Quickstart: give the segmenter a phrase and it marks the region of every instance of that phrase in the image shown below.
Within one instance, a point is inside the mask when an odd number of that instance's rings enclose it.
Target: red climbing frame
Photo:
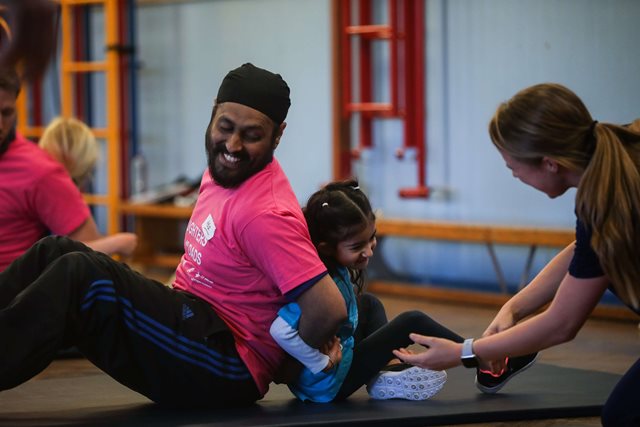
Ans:
[[[342,179],[351,175],[351,161],[359,158],[362,150],[372,148],[372,123],[374,118],[399,118],[403,120],[404,130],[403,144],[396,152],[397,158],[403,158],[407,149],[415,150],[418,173],[418,182],[416,187],[400,189],[400,197],[428,197],[429,191],[426,185],[425,97],[425,0],[387,0],[389,24],[372,24],[372,0],[333,0],[334,32],[334,124],[334,179]],[[372,41],[381,40],[389,43],[389,62],[390,90],[389,103],[375,102],[373,98],[374,81],[373,76]],[[359,139],[356,148],[352,148],[349,129],[355,114],[359,114]],[[356,80],[360,96],[356,102],[353,98],[353,80]],[[354,37],[357,41],[357,50],[351,49]],[[357,24],[352,24],[353,11],[357,17]],[[352,70],[357,60],[357,76]]]

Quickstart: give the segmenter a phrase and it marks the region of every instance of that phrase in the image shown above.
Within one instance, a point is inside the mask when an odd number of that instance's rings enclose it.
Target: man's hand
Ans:
[[[342,347],[340,343],[340,339],[337,337],[333,337],[331,340],[319,348],[319,351],[329,357],[329,362],[323,372],[328,372],[330,371],[341,362],[342,356]]]

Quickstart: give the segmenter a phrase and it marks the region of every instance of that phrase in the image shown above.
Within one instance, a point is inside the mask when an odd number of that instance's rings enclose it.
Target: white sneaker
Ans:
[[[382,371],[376,376],[372,380],[367,386],[367,391],[372,398],[379,400],[391,399],[424,400],[429,399],[440,391],[447,379],[447,375],[445,371],[435,371],[418,367],[413,366],[400,370],[388,370]]]

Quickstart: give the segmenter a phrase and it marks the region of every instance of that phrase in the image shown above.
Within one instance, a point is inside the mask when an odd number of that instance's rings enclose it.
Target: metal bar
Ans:
[[[426,55],[425,48],[425,5],[424,0],[412,2],[413,6],[413,19],[414,21],[412,37],[414,41],[413,45],[414,49],[413,54],[414,59],[413,78],[413,83],[414,88],[413,93],[414,99],[413,136],[416,149],[418,174],[418,188],[426,187],[426,155],[427,149],[426,145],[425,124],[426,119],[425,102],[425,86],[426,74],[425,59]]]
[[[65,2],[61,2],[61,27],[62,31],[61,56],[61,64],[62,72],[60,77],[61,85],[61,114],[68,117],[73,115],[73,92],[74,94],[73,78],[71,74],[64,72],[65,64],[72,62],[72,48],[73,34],[72,27],[74,14],[70,5]]]
[[[78,73],[101,72],[107,72],[108,66],[106,62],[75,61],[76,62],[69,62],[62,65],[63,72]]]
[[[342,179],[349,174],[343,174],[345,169],[350,167],[350,157],[343,154],[346,150],[343,147],[349,143],[346,130],[347,130],[345,115],[345,110],[343,100],[343,94],[345,90],[344,73],[344,64],[343,53],[346,48],[344,45],[344,39],[346,36],[343,31],[343,0],[331,0],[331,28],[332,62],[331,66],[332,74],[332,175],[334,180]]]
[[[101,5],[105,3],[105,0],[58,0],[61,4],[65,4],[71,6],[92,5]]]
[[[22,126],[20,129],[20,133],[27,138],[36,138],[41,136],[45,130],[45,126]],[[106,138],[108,134],[107,130],[103,128],[91,128],[92,132],[96,138]]]
[[[359,41],[359,55],[360,99],[360,103],[367,103],[372,101],[372,59],[371,42],[368,38],[361,37]],[[372,146],[372,123],[371,118],[361,114],[359,124],[360,133],[359,136],[359,146],[354,151],[355,157],[364,149]],[[371,2],[368,0],[359,0],[359,21],[360,25],[366,25],[370,23],[372,18],[372,13]]]
[[[426,184],[426,139],[425,122],[426,118],[425,103],[425,55],[425,5],[423,0],[414,1],[404,0],[407,13],[405,37],[406,42],[405,81],[404,89],[406,101],[406,117],[404,123],[405,130],[403,147],[397,150],[396,156],[402,159],[407,148],[415,148],[417,173],[417,187],[400,189],[399,193],[401,197],[429,197],[429,190]]]
[[[389,24],[391,28],[391,37],[389,46],[390,52],[390,102],[392,106],[392,111],[394,115],[398,115],[398,35],[397,31],[398,27],[398,12],[397,7],[398,3],[397,0],[388,0],[389,20]]]
[[[409,0],[401,0],[404,13],[403,25],[402,30],[405,36],[403,42],[404,52],[402,64],[402,88],[404,104],[404,119],[402,124],[403,132],[402,146],[396,150],[396,157],[400,159],[404,158],[407,148],[412,146],[414,128],[413,127],[414,116],[413,103],[413,89],[411,84],[413,81],[413,43],[411,27],[412,23],[409,17]]]
[[[44,126],[35,126],[21,125],[18,130],[25,137],[29,139],[39,138],[42,134],[44,130]]]
[[[28,108],[27,102],[28,94],[27,95],[28,88],[23,85],[22,89],[19,94],[16,101],[17,121],[17,130],[23,135],[28,138],[30,137],[30,129],[27,112]]]
[[[72,40],[73,50],[73,60],[62,64],[62,70],[66,69],[67,65],[74,61],[85,60],[88,42],[89,30],[86,26],[88,21],[88,13],[86,7],[76,8],[73,9],[73,20],[74,36]],[[73,103],[74,109],[70,114],[75,116],[86,123],[90,123],[88,119],[87,103],[87,97],[90,92],[88,88],[87,78],[84,74],[70,73],[66,73],[73,76],[72,80],[74,89],[72,95],[74,99]]]
[[[354,35],[359,35],[365,38],[384,39],[388,39],[393,37],[393,31],[391,25],[383,25],[361,24],[363,25],[347,26],[345,30],[347,34]]]
[[[491,259],[498,281],[500,288],[503,293],[508,293],[508,289],[506,281],[500,265],[497,257],[492,243],[488,242],[487,246]]]
[[[519,290],[525,287],[528,282],[534,257],[537,247],[535,244],[530,246],[528,255],[525,264],[518,288]]]
[[[352,50],[351,39],[344,29],[351,24],[351,0],[335,0],[340,2],[339,31],[341,69],[341,75],[336,76],[342,81],[339,107],[340,111],[339,118],[339,128],[337,145],[338,149],[337,157],[339,161],[336,179],[344,179],[350,176],[352,168],[351,161],[351,134],[350,129],[351,119],[351,115],[347,110],[346,105],[351,102],[352,94]]]
[[[120,147],[119,162],[120,166],[119,194],[126,198],[128,193],[128,161],[129,155],[128,151],[129,137],[128,128],[130,103],[127,97],[128,76],[126,71],[130,61],[129,56],[120,50],[118,71],[119,81],[119,85],[118,89],[120,102],[119,107],[119,114],[120,120],[118,143]],[[127,25],[125,13],[125,5],[124,0],[117,0],[118,7],[117,12],[119,46],[126,42],[126,31]],[[116,49],[113,45],[107,49]],[[121,225],[125,225],[120,220]]]
[[[93,205],[101,205],[108,206],[110,202],[110,201],[107,195],[84,193],[83,197],[86,203]]]
[[[340,31],[341,37],[340,37],[342,56],[342,78],[343,86],[342,97],[343,117],[348,119],[350,116],[344,107],[351,102],[352,92],[352,57],[351,40],[346,31]],[[341,21],[342,28],[346,28],[350,24],[351,14],[351,0],[342,0],[341,3],[342,8],[341,13]]]
[[[110,201],[107,229],[109,234],[119,232],[120,204],[120,152],[119,136],[120,132],[120,119],[119,115],[120,101],[119,65],[120,55],[116,49],[107,49],[105,57],[107,64],[106,83],[107,105],[107,128],[108,132],[107,141],[109,162],[108,185],[107,195]],[[105,40],[106,46],[116,46],[120,44],[117,0],[105,0],[105,19],[106,35]]]
[[[387,103],[365,102],[361,103],[349,103],[346,107],[348,112],[359,112],[382,113],[393,113],[393,105]]]
[[[121,68],[121,72],[124,83],[121,83],[121,105],[128,108],[123,108],[123,113],[126,109],[126,114],[121,125],[123,138],[122,137],[123,144],[121,148],[121,197],[127,199],[130,194],[130,159],[141,151],[137,145],[136,137],[137,109],[137,97],[135,64],[136,62],[135,49],[132,49],[130,53],[122,56],[123,60],[123,65]],[[123,24],[121,24],[121,40],[129,46],[135,46],[135,13],[134,0],[121,0],[121,13]],[[127,227],[126,218],[122,224],[122,229]]]

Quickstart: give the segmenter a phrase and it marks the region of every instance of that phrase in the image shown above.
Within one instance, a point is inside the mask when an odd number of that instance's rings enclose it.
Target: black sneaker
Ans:
[[[508,358],[506,366],[503,372],[497,376],[489,372],[482,371],[478,367],[475,381],[476,387],[484,393],[492,394],[496,393],[511,379],[518,374],[524,371],[533,365],[539,353],[534,353],[528,355],[511,358]]]

